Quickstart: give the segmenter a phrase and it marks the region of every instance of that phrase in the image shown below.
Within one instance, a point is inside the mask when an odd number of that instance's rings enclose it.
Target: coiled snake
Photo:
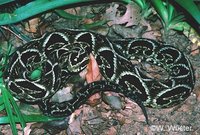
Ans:
[[[61,30],[45,34],[41,38],[35,39],[21,47],[10,57],[9,64],[6,70],[4,77],[5,82],[14,96],[23,101],[30,103],[37,103],[43,112],[48,115],[58,116],[69,115],[82,104],[93,94],[100,91],[107,90],[123,93],[124,95],[133,100],[141,107],[147,119],[146,112],[143,105],[155,108],[164,108],[173,106],[178,104],[185,100],[190,94],[194,86],[195,81],[192,67],[188,59],[179,50],[174,47],[162,44],[150,39],[138,38],[115,40],[111,40],[102,35],[91,32],[78,30]],[[59,90],[65,86],[70,76],[78,74],[85,69],[88,63],[90,53],[93,54],[99,66],[101,73],[105,80],[91,83],[87,85],[75,94],[72,100],[59,103],[52,102],[51,97]],[[161,79],[157,79],[153,77],[146,75],[142,69],[131,62],[136,60],[160,67],[168,73],[168,76]],[[34,77],[32,74],[39,71],[40,76]]]

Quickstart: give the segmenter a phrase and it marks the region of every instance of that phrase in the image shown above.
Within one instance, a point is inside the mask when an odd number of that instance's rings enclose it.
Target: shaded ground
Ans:
[[[149,116],[149,126],[145,122],[144,117],[140,109],[137,105],[126,98],[123,97],[119,98],[110,94],[106,96],[102,94],[103,100],[112,105],[106,105],[98,95],[93,98],[89,103],[89,105],[84,105],[71,116],[71,118],[64,121],[56,122],[45,124],[30,124],[31,134],[60,134],[77,135],[81,134],[92,135],[131,135],[135,134],[140,135],[146,134],[151,135],[155,134],[186,135],[190,134],[195,135],[200,134],[200,92],[200,79],[199,81],[200,71],[199,52],[191,52],[192,46],[196,46],[188,40],[186,36],[181,33],[174,32],[170,32],[165,41],[177,47],[187,55],[191,61],[195,71],[196,83],[194,91],[188,99],[184,103],[173,108],[165,109],[154,109],[146,108]],[[65,20],[58,17],[57,15],[49,13],[47,18],[45,16],[43,21],[39,26],[40,29],[36,35],[41,35],[38,33],[44,33],[44,31],[51,31],[55,29],[72,28],[79,28],[80,24],[88,24],[102,19],[103,18],[113,18],[113,16],[117,18],[111,24],[100,26],[91,30],[113,38],[126,37],[143,37],[152,38],[158,40],[162,40],[160,31],[161,25],[159,20],[152,22],[145,21],[141,18],[139,18],[140,14],[138,12],[137,8],[130,9],[132,14],[125,14],[122,16],[115,16],[120,11],[126,13],[124,9],[126,7],[113,4],[110,5],[106,4],[102,5],[92,6],[94,7],[88,6],[80,8],[66,10],[71,13],[77,13],[82,16],[90,14],[96,14],[96,19],[84,19],[84,21],[72,20]],[[1,133],[8,134],[10,133],[8,125],[1,127]],[[130,27],[126,27],[122,26],[125,22]],[[36,22],[34,25],[38,25]]]

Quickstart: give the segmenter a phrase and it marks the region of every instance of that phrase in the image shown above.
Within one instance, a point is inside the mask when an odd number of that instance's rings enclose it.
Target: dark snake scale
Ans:
[[[41,38],[35,39],[19,48],[10,56],[9,63],[5,71],[4,80],[8,88],[15,97],[25,102],[38,104],[44,114],[54,116],[67,116],[69,115],[87,101],[88,98],[95,93],[102,91],[112,91],[123,94],[130,99],[136,102],[142,109],[147,120],[147,115],[144,106],[155,108],[165,108],[174,106],[182,102],[187,98],[188,98],[194,87],[195,81],[193,70],[191,64],[184,54],[174,47],[148,39],[140,38],[135,38],[116,40],[111,40],[102,35],[87,31],[73,30],[61,30],[45,34]],[[66,86],[69,78],[74,75],[77,75],[86,68],[89,61],[89,56],[92,52],[98,64],[104,80],[91,83],[86,85],[77,92],[71,100],[58,103],[51,101],[51,97],[59,90]],[[143,69],[137,66],[133,61],[145,62],[145,63],[159,67],[167,72],[167,76],[161,78],[157,78],[147,75]],[[40,77],[31,77],[32,72],[41,72]]]

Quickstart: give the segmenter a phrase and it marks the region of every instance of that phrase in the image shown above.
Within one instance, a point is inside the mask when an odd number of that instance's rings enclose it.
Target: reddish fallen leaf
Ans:
[[[198,54],[199,54],[199,49],[198,48],[200,47],[195,44],[194,43],[191,47],[192,52],[190,53],[194,56]]]
[[[93,55],[91,54],[90,53],[90,58],[89,62],[87,66],[86,81],[89,83],[100,80],[101,78],[101,76],[99,68],[97,63]]]
[[[110,127],[105,133],[105,135],[116,135],[117,133],[117,129],[114,127]]]
[[[82,132],[81,129],[81,123],[82,115],[80,115],[69,124],[69,128],[67,128],[66,132],[68,133],[66,134],[72,135],[72,133],[80,134]]]
[[[39,18],[35,18],[31,19],[27,24],[26,22],[25,28],[28,32],[35,33],[37,32],[38,27],[40,20]]]
[[[101,76],[100,72],[99,67],[93,55],[91,53],[90,55],[90,59],[88,64],[87,67],[86,79],[87,83],[90,83],[96,81],[101,80],[102,77]],[[100,96],[99,94],[96,94],[92,96],[88,99],[89,104],[93,106],[97,104],[99,102]]]
[[[110,8],[106,10],[105,18],[108,20],[112,20],[107,24],[111,26],[111,25],[118,24],[126,24],[126,27],[133,26],[133,25],[137,25],[139,23],[140,19],[140,15],[139,8],[136,4],[133,3],[131,4],[126,5],[126,10],[125,14],[121,16],[118,12],[119,12],[118,7],[119,9],[119,4],[110,5],[112,6]]]
[[[22,135],[22,134],[26,135],[30,135],[31,131],[31,127],[32,123],[27,123],[25,128],[24,129],[24,133],[20,134]]]

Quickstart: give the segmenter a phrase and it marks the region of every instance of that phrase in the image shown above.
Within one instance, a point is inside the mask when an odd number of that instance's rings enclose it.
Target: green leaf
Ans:
[[[49,10],[57,8],[62,6],[69,5],[77,3],[83,3],[97,1],[95,0],[62,0],[35,0],[23,6],[18,8],[12,13],[4,13],[0,14],[0,25],[6,25],[14,23],[16,23],[23,20],[38,14]]]
[[[143,10],[145,8],[145,4],[144,0],[135,0],[134,2],[139,5],[139,7]]]
[[[184,29],[183,22],[180,22],[176,23],[171,23],[169,27],[171,29],[179,31],[183,31]]]
[[[7,3],[14,2],[14,0],[0,0],[0,5],[7,4]]]
[[[56,9],[55,12],[60,16],[66,19],[71,19],[75,20],[79,19],[83,19],[84,17],[71,14],[68,13],[63,10]]]
[[[13,98],[11,94],[7,91],[8,96],[9,96],[11,106],[12,105],[14,112],[15,112],[20,124],[21,124],[21,127],[24,128],[25,128],[25,125],[26,127],[25,121],[18,106],[16,102]]]
[[[12,131],[14,135],[17,135],[17,130],[15,122],[15,119],[13,114],[11,105],[9,101],[9,96],[6,89],[2,84],[0,87],[2,91],[3,98],[5,105],[5,109],[7,113],[9,121]]]
[[[51,117],[50,117],[42,115],[23,115],[24,120],[28,123],[31,122],[47,122],[55,120],[61,120],[65,118],[65,117],[58,118],[56,117],[57,118]],[[9,118],[10,117],[5,116],[1,116],[0,119],[0,124],[9,124],[10,123]],[[13,117],[15,122],[18,123],[20,122],[18,118],[15,116]]]
[[[36,80],[40,78],[41,78],[42,73],[42,69],[40,68],[33,70],[30,75],[30,79],[32,80]]]
[[[101,21],[97,21],[93,23],[89,24],[83,24],[81,27],[81,28],[86,29],[90,29],[96,27],[101,26],[107,23],[109,21],[105,20],[99,20]]]
[[[3,111],[5,109],[5,105],[3,104],[1,104],[0,107],[0,111]]]
[[[20,123],[22,128],[25,128],[26,125],[22,115],[15,100],[14,100],[12,96],[7,89],[6,89],[4,84],[0,83],[0,88],[2,91],[2,97],[6,112],[7,112],[8,120],[10,124],[13,134],[17,134],[16,123],[16,117],[19,123]]]
[[[161,0],[153,0],[151,1],[155,9],[159,15],[161,19],[165,25],[168,25],[169,21],[168,18],[168,14],[167,10],[165,6]],[[166,27],[168,26],[163,26]]]
[[[183,22],[185,18],[184,15],[178,15],[173,18],[172,19],[170,23],[170,25],[172,25],[178,23]]]
[[[120,1],[125,3],[128,4],[132,2],[132,0],[120,0]]]
[[[169,4],[168,0],[167,2],[167,6],[168,14],[168,20],[172,21],[170,20],[172,20],[174,16],[174,11],[175,13],[174,8],[171,4]]]
[[[173,0],[176,2],[186,10],[200,25],[200,11],[197,6],[194,2],[193,0]]]
[[[1,94],[0,96],[0,105],[4,104],[3,103],[3,98]]]
[[[26,122],[46,122],[56,120],[61,120],[65,118],[67,117],[59,117],[61,118],[55,117],[51,117],[43,115],[23,115],[24,118]]]

